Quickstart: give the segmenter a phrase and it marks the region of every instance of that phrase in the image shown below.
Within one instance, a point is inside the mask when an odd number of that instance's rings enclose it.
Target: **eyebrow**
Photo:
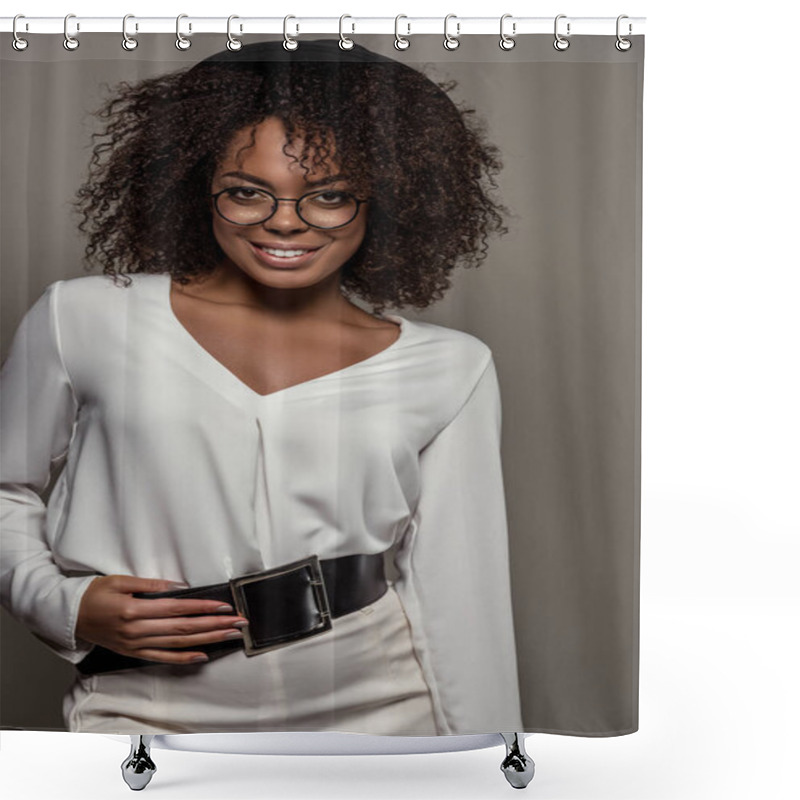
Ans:
[[[240,178],[265,187],[266,188],[274,188],[269,182],[255,176],[242,171],[231,171],[223,174],[221,177],[233,177]],[[332,183],[347,178],[343,172],[329,177],[311,181],[306,180],[307,185],[312,186],[317,186]]]

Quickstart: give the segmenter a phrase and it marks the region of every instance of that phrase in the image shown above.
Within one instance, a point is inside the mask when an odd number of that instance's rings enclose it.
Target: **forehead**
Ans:
[[[283,167],[302,170],[297,162],[302,153],[305,137],[302,131],[295,131],[293,142],[289,144],[284,124],[279,118],[270,117],[253,127],[248,126],[236,132],[229,143],[223,155],[223,163],[228,166],[234,165],[241,168],[258,165],[266,167]],[[322,175],[336,168],[336,158],[335,143],[331,142],[330,151],[323,160],[323,167],[312,169],[309,175]]]

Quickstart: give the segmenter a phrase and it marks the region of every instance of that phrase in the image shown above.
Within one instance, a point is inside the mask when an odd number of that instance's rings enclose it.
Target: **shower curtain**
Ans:
[[[502,50],[495,35],[466,35],[453,51],[436,36],[411,37],[411,47],[397,51],[390,35],[356,35],[361,61],[336,47],[312,49],[326,36],[301,36],[297,51],[226,51],[224,36],[199,35],[181,52],[172,34],[147,34],[133,51],[122,49],[119,35],[97,33],[69,52],[58,35],[37,37],[20,53],[3,36],[0,82],[2,170],[2,623],[0,728],[120,733],[308,730],[429,735],[518,731],[587,736],[618,736],[638,730],[643,35],[621,52],[612,36],[577,36],[561,51],[546,34],[519,37],[513,50]],[[137,664],[93,673],[78,669],[114,651],[75,633],[83,598],[99,576],[128,575],[206,587],[310,558],[382,557],[385,579],[322,630],[246,655],[239,640],[201,664]],[[208,336],[170,279],[167,254],[206,258],[201,231],[214,236],[237,286],[306,287],[279,265],[275,244],[328,246],[330,255],[306,266],[309,286],[338,264],[354,271],[347,313],[360,322],[361,350],[331,368],[319,333],[285,328],[320,354],[299,373],[253,372],[240,340],[230,349]],[[208,158],[185,165],[187,151],[211,153],[220,140],[196,127],[204,105],[210,131],[248,107],[232,134],[253,123],[258,101],[273,120],[290,107],[312,116],[321,102],[333,130],[357,130],[359,109],[378,108],[359,145],[335,144],[373,180],[367,207],[335,191],[291,208],[298,195],[274,146],[288,127],[262,127],[257,147],[244,150],[248,176],[211,187],[221,200],[182,198],[202,224],[194,228],[135,197],[170,184],[170,198],[201,184]],[[241,70],[240,98],[222,95],[213,76],[201,104],[182,83],[153,83],[117,120],[116,141],[95,157],[118,157],[90,214],[106,219],[90,253],[75,199],[90,183],[90,158],[109,120],[95,112],[122,89],[211,64]],[[270,203],[256,188],[287,198],[269,220],[252,224],[248,203]],[[149,265],[122,287],[103,271],[114,260]],[[270,354],[289,341],[271,321],[257,344]],[[388,72],[390,59],[426,77],[416,97],[407,92],[409,73]],[[353,97],[353,70],[367,61],[374,70],[359,83],[367,99]],[[298,77],[304,47],[317,78]],[[274,253],[246,252],[243,232]],[[284,73],[258,72],[269,59],[285,65]],[[385,255],[367,272],[366,247]],[[323,205],[351,203],[353,218]],[[397,300],[372,314],[378,297]],[[247,45],[283,39],[248,36]]]

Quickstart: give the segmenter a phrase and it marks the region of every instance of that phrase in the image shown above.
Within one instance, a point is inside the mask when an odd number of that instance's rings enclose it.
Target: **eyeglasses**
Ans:
[[[332,229],[342,227],[348,224],[357,216],[360,206],[370,198],[360,199],[348,192],[328,189],[314,191],[303,195],[299,198],[278,198],[266,190],[243,186],[228,187],[212,195],[216,211],[223,219],[234,224],[247,226],[263,223],[276,213],[279,202],[283,201],[295,203],[296,214],[309,226],[324,229]]]

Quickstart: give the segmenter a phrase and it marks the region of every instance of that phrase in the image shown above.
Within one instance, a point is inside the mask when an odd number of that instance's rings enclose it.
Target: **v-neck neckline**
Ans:
[[[257,401],[263,402],[292,391],[344,374],[381,359],[398,347],[407,338],[410,322],[400,315],[384,313],[381,317],[397,323],[400,327],[399,335],[389,346],[366,358],[336,370],[263,394],[256,391],[213,355],[194,337],[178,318],[172,306],[171,297],[172,276],[168,273],[161,273],[160,277],[164,278],[164,292],[160,299],[164,302],[164,311],[173,328],[200,356],[210,367],[218,372],[238,389]]]

